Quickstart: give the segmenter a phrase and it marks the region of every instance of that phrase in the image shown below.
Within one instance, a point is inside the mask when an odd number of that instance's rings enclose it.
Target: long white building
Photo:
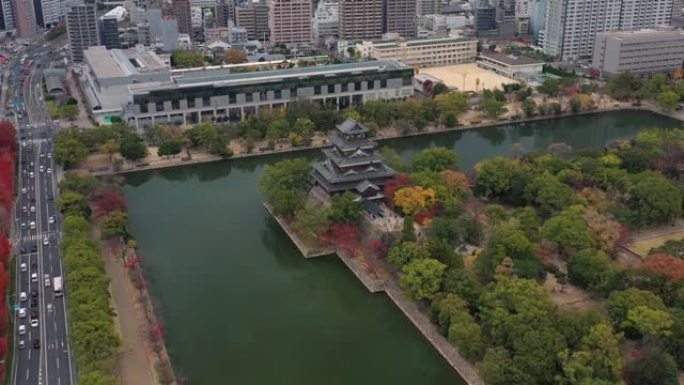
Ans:
[[[472,63],[477,55],[477,39],[448,37],[444,38],[423,39],[388,41],[365,41],[357,45],[357,49],[367,56],[379,60],[387,60],[394,59],[409,65],[419,67],[429,67],[468,63]]]
[[[581,58],[588,58],[592,56],[594,41],[598,33],[612,31],[631,31],[669,24],[672,13],[673,0],[547,0],[544,32],[544,52],[550,55],[557,56],[564,60],[573,60]]]

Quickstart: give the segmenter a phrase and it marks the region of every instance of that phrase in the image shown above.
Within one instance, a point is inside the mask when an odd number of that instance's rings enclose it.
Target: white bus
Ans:
[[[57,297],[61,297],[63,294],[63,290],[62,277],[58,276],[53,278],[53,287],[54,295]]]

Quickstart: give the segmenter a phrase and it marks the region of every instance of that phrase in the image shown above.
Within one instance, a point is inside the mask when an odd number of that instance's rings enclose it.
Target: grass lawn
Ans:
[[[649,251],[653,248],[660,246],[669,240],[679,240],[684,239],[684,230],[679,231],[667,234],[634,242],[630,245],[630,249],[644,257],[648,255]]]

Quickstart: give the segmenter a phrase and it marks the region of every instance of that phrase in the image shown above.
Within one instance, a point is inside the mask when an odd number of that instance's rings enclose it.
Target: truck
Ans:
[[[63,294],[63,281],[61,276],[57,276],[53,278],[53,291],[55,296],[60,298]]]

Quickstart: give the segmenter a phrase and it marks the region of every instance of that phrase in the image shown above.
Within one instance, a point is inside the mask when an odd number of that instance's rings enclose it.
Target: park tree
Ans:
[[[671,221],[678,217],[681,213],[682,207],[682,195],[678,189],[660,173],[650,171],[646,171],[633,176],[633,183],[629,190],[627,205],[632,209],[633,215],[633,224],[640,226],[664,223]]]
[[[260,181],[260,189],[266,199],[272,206],[276,215],[291,215],[304,206],[304,194],[310,183],[309,175],[311,166],[305,158],[297,158],[283,160],[273,165],[269,165],[265,167],[264,173]]]
[[[125,198],[121,192],[121,191],[115,188],[102,188],[97,191],[97,195],[93,198],[92,205],[94,209],[94,215],[97,217],[101,217],[115,211],[126,211],[126,203]]]
[[[396,267],[401,268],[411,262],[416,260],[428,258],[430,257],[430,252],[424,245],[414,242],[406,241],[397,245],[390,247],[386,260]]]
[[[561,211],[571,205],[574,200],[574,194],[571,188],[567,185],[559,181],[558,178],[546,172],[533,178],[525,189],[525,194],[529,201],[537,205],[543,216],[547,216],[553,213]]]
[[[405,215],[412,215],[430,206],[435,200],[436,195],[434,190],[424,188],[421,186],[414,186],[412,187],[404,187],[396,191],[393,198],[394,204],[402,208],[402,210]]]
[[[616,325],[622,325],[627,319],[629,310],[633,309],[639,306],[644,306],[654,310],[665,310],[665,306],[661,298],[652,292],[636,288],[629,288],[621,291],[613,291],[608,298],[606,302],[606,308],[611,318]]]
[[[659,93],[656,100],[659,106],[663,111],[667,112],[671,112],[675,110],[679,105],[680,96],[676,92],[670,91],[665,91]]]
[[[91,212],[88,202],[85,196],[77,192],[71,191],[64,191],[57,201],[57,206],[61,213],[66,216],[71,215],[79,215],[88,218]]]
[[[614,76],[609,79],[606,85],[607,93],[612,97],[618,100],[623,100],[621,101],[629,100],[637,96],[642,86],[642,82],[631,72],[627,71]]]
[[[525,99],[522,103],[522,107],[526,117],[531,118],[529,117],[533,117],[537,109],[537,105],[535,101],[532,99]]]
[[[481,102],[481,104],[479,108],[481,112],[485,114],[488,118],[492,119],[496,119],[500,116],[509,110],[505,107],[505,102],[497,100],[494,98],[485,98]]]
[[[229,48],[224,53],[224,62],[227,64],[239,64],[247,62],[247,54],[244,50]]]
[[[590,288],[606,279],[611,267],[611,261],[609,256],[604,252],[592,249],[584,249],[571,255],[568,267],[568,272],[571,282],[585,288]]]
[[[540,86],[537,87],[537,91],[543,94],[550,96],[557,96],[560,88],[560,82],[558,79],[546,78]]]
[[[101,226],[102,238],[105,239],[113,237],[124,237],[128,234],[127,230],[128,218],[128,213],[121,211],[115,211],[108,214],[104,219]]]
[[[136,134],[126,134],[122,139],[119,148],[120,153],[124,158],[129,160],[136,161],[145,158],[148,154],[147,147],[143,141],[141,137]]]
[[[478,305],[483,289],[480,284],[470,272],[464,269],[456,268],[449,268],[445,273],[442,284],[444,292],[455,294],[467,301],[472,307],[476,307]]]
[[[487,349],[483,359],[479,366],[480,372],[484,381],[488,385],[525,385],[534,384],[534,381],[529,374],[520,369],[514,364],[509,352],[505,348],[497,345],[496,347]]]
[[[559,354],[568,347],[565,338],[554,326],[548,325],[535,329],[527,330],[522,336],[513,342],[513,361],[516,367],[520,369],[532,377],[537,384],[551,384],[555,383],[554,378],[557,373],[557,369],[560,365]]]
[[[158,156],[174,156],[180,154],[182,151],[182,142],[179,140],[169,140],[161,143],[158,148],[157,152]]]
[[[441,172],[447,170],[455,170],[458,166],[458,157],[455,151],[442,147],[434,147],[432,148],[428,148],[415,155],[412,163],[414,171],[419,172],[428,170],[435,172]]]
[[[482,296],[480,300],[480,315],[487,338],[492,344],[512,349],[516,341],[524,337],[527,331],[540,329],[547,326],[551,316],[553,307],[549,301],[547,291],[534,280],[504,277],[500,277]]]
[[[402,269],[403,273],[400,278],[399,283],[401,287],[409,293],[411,297],[417,300],[422,300],[424,299],[431,300],[439,290],[441,285],[442,279],[446,266],[438,261],[430,258],[424,258],[411,261]]]
[[[101,371],[90,371],[85,373],[81,373],[79,380],[80,385],[117,385],[117,380],[112,376]]]
[[[649,345],[637,352],[633,359],[629,360],[625,368],[625,376],[626,380],[629,385],[679,385],[677,364],[671,355],[664,351],[658,346]]]
[[[334,223],[342,223],[353,224],[357,223],[360,219],[362,211],[362,207],[361,202],[356,199],[356,195],[348,191],[341,194],[335,195],[331,197],[332,203],[328,213],[328,219]]]
[[[463,312],[468,312],[469,306],[465,300],[457,295],[452,293],[449,293],[445,295],[441,294],[435,297],[431,305],[432,315],[440,329],[440,331],[443,335],[447,335],[449,328],[453,321],[456,314]]]
[[[204,64],[204,60],[202,54],[198,52],[192,51],[188,51],[180,49],[175,49],[172,51],[171,60],[172,66],[179,68],[186,68],[199,67]]]
[[[658,97],[660,93],[664,91],[667,84],[667,78],[665,74],[658,73],[653,75],[647,79],[643,80],[642,85],[639,91],[639,96],[644,99],[653,99]]]
[[[545,239],[553,244],[559,252],[567,256],[572,254],[573,252],[591,247],[594,242],[587,225],[582,216],[584,208],[576,205],[570,207],[559,214],[551,218],[545,222],[541,229],[541,236]]]
[[[471,361],[478,361],[482,356],[485,349],[485,343],[480,326],[470,314],[465,310],[452,314],[451,324],[448,330],[447,336],[450,343],[458,347],[460,353],[467,359]]]
[[[468,110],[468,101],[466,95],[462,93],[458,92],[451,92],[447,93],[438,94],[434,99],[440,114],[453,113],[457,117]]]
[[[586,335],[582,339],[579,348],[571,353],[567,350],[561,353],[561,357],[563,374],[562,383],[583,385],[589,380],[602,380],[617,383],[621,378],[624,362],[620,347],[622,335],[614,333],[611,326],[605,323],[600,323],[591,327]]]
[[[147,142],[151,145],[156,146],[160,146],[164,141],[168,141],[172,138],[172,134],[169,126],[161,124],[157,124],[153,125],[147,126],[144,129],[144,137]]]
[[[87,148],[80,139],[78,133],[72,129],[59,131],[55,136],[54,141],[54,152],[55,160],[66,167],[72,167],[86,159],[88,153]]]
[[[465,174],[451,170],[445,170],[440,173],[442,182],[448,187],[451,193],[460,197],[464,197],[468,196],[471,192],[470,187],[471,182]]]
[[[516,173],[519,166],[519,162],[515,160],[497,156],[478,163],[475,167],[477,173],[477,177],[475,183],[475,191],[481,195],[488,196],[503,196],[511,189],[512,181]]]
[[[116,139],[108,139],[107,141],[100,146],[100,151],[108,155],[110,162],[112,161],[113,157],[119,150],[119,144]]]
[[[327,232],[331,224],[329,217],[329,209],[322,208],[312,204],[306,204],[303,208],[297,211],[292,225],[298,236],[304,240],[309,244],[316,244],[320,240],[322,235]]]
[[[643,336],[660,337],[668,337],[672,335],[671,329],[674,323],[674,319],[667,311],[658,309],[653,309],[643,305],[639,305],[629,309],[627,313],[627,318],[619,326],[624,330],[634,330]]]
[[[266,138],[271,140],[280,141],[287,137],[290,129],[288,122],[284,119],[277,119],[269,123],[266,133]]]

